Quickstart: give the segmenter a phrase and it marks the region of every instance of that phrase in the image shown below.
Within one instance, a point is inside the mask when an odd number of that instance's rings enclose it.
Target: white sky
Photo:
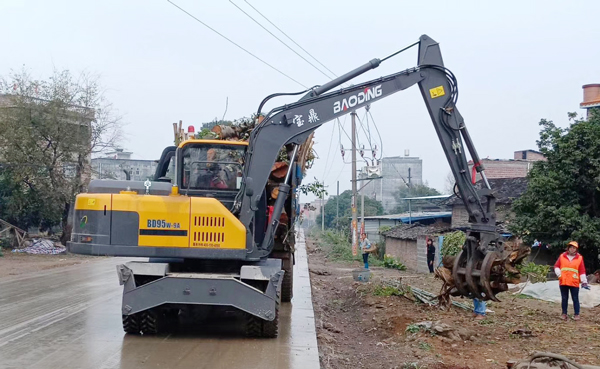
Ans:
[[[600,82],[600,1],[392,1],[323,1],[309,0],[290,2],[267,0],[247,0],[339,76],[375,57],[381,58],[415,41],[425,33],[440,43],[445,65],[457,76],[460,94],[458,104],[481,157],[511,158],[515,150],[535,148],[541,118],[550,119],[563,126],[567,124],[567,112],[579,110],[583,84]],[[88,1],[60,0],[2,0],[0,4],[0,32],[4,51],[0,60],[0,76],[25,66],[35,78],[46,78],[54,68],[99,73],[107,96],[125,119],[127,136],[122,144],[138,158],[157,159],[164,147],[172,144],[172,123],[182,119],[185,126],[199,124],[223,115],[227,96],[230,102],[226,120],[250,115],[266,95],[276,92],[292,92],[304,89],[246,54],[165,1],[119,0]],[[372,105],[372,113],[383,136],[384,156],[403,155],[405,149],[423,159],[423,179],[442,191],[449,168],[418,90],[416,86]],[[307,86],[326,83],[327,79],[258,26],[227,1],[174,0],[177,4],[246,48]],[[331,193],[335,193],[335,180],[340,179],[340,191],[350,188],[350,165],[342,165],[336,128],[327,166],[325,162],[334,123],[328,123],[317,131],[315,148],[321,158],[307,174],[307,181],[324,178]],[[416,47],[359,78],[365,80],[396,72],[416,65]],[[261,19],[243,0],[232,0],[252,15]],[[291,100],[275,99],[266,108],[280,105]],[[343,143],[346,148],[351,147],[346,137]]]

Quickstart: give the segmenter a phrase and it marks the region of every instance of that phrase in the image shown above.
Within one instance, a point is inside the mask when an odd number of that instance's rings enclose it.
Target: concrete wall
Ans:
[[[386,237],[385,243],[386,247],[386,254],[390,255],[403,263],[410,270],[422,273],[429,273],[427,262],[426,238],[432,238],[436,248],[436,256],[434,262],[434,267],[438,266],[440,262],[440,249],[442,242],[442,238],[437,236],[420,236],[415,240],[402,240],[394,238]]]
[[[386,237],[385,243],[386,247],[386,254],[390,255],[403,263],[407,268],[411,270],[416,271],[418,266],[417,265],[418,254],[417,249],[417,240],[403,240],[394,238]]]

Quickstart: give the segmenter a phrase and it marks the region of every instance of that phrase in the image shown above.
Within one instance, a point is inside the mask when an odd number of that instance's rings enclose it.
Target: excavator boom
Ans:
[[[456,77],[444,66],[438,43],[424,34],[418,42],[419,50],[418,65],[413,68],[331,92],[327,92],[363,73],[379,66],[380,60],[376,59],[322,86],[311,90],[297,102],[273,109],[252,132],[245,161],[241,199],[238,205],[240,221],[249,228],[253,224],[257,206],[271,169],[282,147],[291,145],[293,149],[290,163],[294,161],[297,147],[315,130],[326,123],[414,85],[418,85],[456,182],[458,194],[464,203],[469,215],[470,228],[463,252],[456,258],[457,264],[453,271],[459,294],[484,299],[496,299],[495,294],[507,288],[502,279],[503,273],[497,261],[503,251],[502,242],[496,230],[495,200],[483,171],[479,158],[461,115],[456,106],[458,93]],[[274,206],[274,211],[263,242],[259,245],[249,243],[247,247],[253,257],[266,257],[272,250],[273,238],[286,196],[280,196]],[[474,164],[474,171],[480,172],[486,187],[479,190],[474,187],[465,151],[469,151]],[[285,182],[279,186],[279,193],[289,193],[291,187]],[[489,268],[482,270],[482,266]]]

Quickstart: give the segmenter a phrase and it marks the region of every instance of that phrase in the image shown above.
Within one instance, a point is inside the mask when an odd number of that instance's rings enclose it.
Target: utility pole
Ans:
[[[361,229],[361,234],[364,233],[366,233],[365,228],[365,223],[364,204],[364,191],[361,190]]]
[[[324,210],[325,206],[324,201],[324,195],[322,191],[321,194],[321,220],[322,232],[324,232]],[[323,181],[323,185],[324,187],[324,183]]]
[[[336,229],[338,228],[339,220],[339,179],[337,182],[337,187],[336,204]]]
[[[356,151],[356,113],[354,110],[351,114],[351,127],[352,133],[351,137],[352,143],[352,204],[351,202],[352,220],[351,228],[352,236],[352,252],[355,257],[358,253],[358,246],[357,223],[357,211],[356,206],[357,194]]]

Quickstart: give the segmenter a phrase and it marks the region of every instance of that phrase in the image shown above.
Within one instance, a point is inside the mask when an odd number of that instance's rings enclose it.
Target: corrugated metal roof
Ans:
[[[418,223],[414,224],[403,224],[396,227],[384,233],[385,237],[395,238],[399,239],[416,240],[418,236],[427,235],[439,234],[451,231],[450,225],[446,223],[437,223],[427,226]]]
[[[411,218],[413,222],[416,221],[426,219],[447,218],[451,217],[452,212],[415,212],[411,213],[407,213],[395,214],[376,216],[365,216],[365,220],[383,219],[396,220],[401,221],[406,224]]]

